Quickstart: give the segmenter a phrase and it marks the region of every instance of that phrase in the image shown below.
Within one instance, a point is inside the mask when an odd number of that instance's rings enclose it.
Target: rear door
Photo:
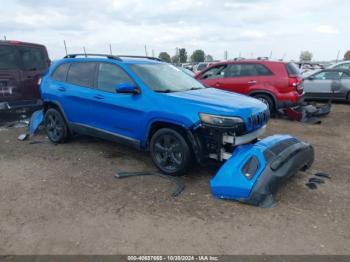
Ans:
[[[71,122],[84,125],[93,126],[96,120],[90,115],[94,110],[95,101],[93,89],[94,83],[94,77],[97,63],[91,62],[72,62],[69,67],[65,83],[59,81],[52,83],[52,88],[56,89],[61,104],[67,117],[69,122]],[[52,74],[54,75],[56,71]]]
[[[22,100],[35,100],[40,98],[40,94],[38,86],[38,81],[40,77],[44,74],[47,69],[49,65],[49,61],[45,47],[36,46],[18,45],[16,47],[18,51],[21,71]]]
[[[19,67],[18,56],[17,50],[13,46],[9,45],[0,45],[0,102],[7,102],[16,101],[22,99],[22,92],[20,82],[20,78],[21,76]]]

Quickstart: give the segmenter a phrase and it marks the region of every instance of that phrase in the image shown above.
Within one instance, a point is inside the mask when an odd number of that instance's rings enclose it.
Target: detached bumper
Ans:
[[[288,135],[275,135],[266,138],[254,144],[243,145],[236,148],[231,158],[226,161],[217,174],[210,182],[213,195],[218,198],[235,200],[263,207],[271,205],[273,202],[274,196],[282,182],[302,169],[306,169],[312,165],[314,158],[314,151],[312,146]]]

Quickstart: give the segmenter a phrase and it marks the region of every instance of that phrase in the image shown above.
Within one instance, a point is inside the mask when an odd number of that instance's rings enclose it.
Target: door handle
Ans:
[[[101,95],[94,95],[93,97],[96,99],[97,99],[101,100],[105,98]]]
[[[58,91],[63,92],[67,91],[66,90],[66,88],[62,87],[58,87]]]
[[[250,80],[249,82],[248,80],[248,84],[256,84],[258,82],[254,80]]]
[[[217,86],[220,86],[224,84],[221,82],[216,82],[215,85],[215,86],[219,87]]]

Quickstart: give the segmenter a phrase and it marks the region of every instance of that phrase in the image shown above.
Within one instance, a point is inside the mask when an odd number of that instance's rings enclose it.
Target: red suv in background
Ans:
[[[294,63],[290,63],[264,60],[242,60],[240,61],[228,61],[217,63],[209,67],[195,76],[199,81],[208,86],[229,91],[245,94],[256,98],[268,105],[271,112],[278,109],[295,105],[299,102],[303,94],[302,78],[298,68]]]
[[[46,47],[42,45],[15,41],[0,41],[0,112],[19,109],[40,107],[41,105],[38,81],[50,66],[50,61]]]

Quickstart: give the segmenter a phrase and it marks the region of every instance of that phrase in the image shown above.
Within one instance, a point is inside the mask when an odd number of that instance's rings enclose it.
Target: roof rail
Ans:
[[[82,53],[78,53],[80,54],[67,54],[64,58],[64,59],[69,58],[76,58],[78,56],[82,56],[86,57],[90,56],[105,57],[109,59],[114,59],[119,61],[123,61],[119,57],[107,54],[92,54],[86,53],[88,54]]]
[[[119,61],[123,61],[122,58],[142,58],[159,61],[163,61],[160,59],[155,57],[143,56],[124,55],[119,55],[101,54],[92,54],[86,53],[88,54],[82,53],[78,53],[80,54],[68,54],[63,58],[76,58],[77,56],[81,56],[86,57],[90,56],[105,57],[109,59],[114,59]]]
[[[124,58],[143,58],[152,60],[161,61],[162,61],[160,58],[147,56],[142,56],[126,55],[115,55],[120,58],[126,57]]]

